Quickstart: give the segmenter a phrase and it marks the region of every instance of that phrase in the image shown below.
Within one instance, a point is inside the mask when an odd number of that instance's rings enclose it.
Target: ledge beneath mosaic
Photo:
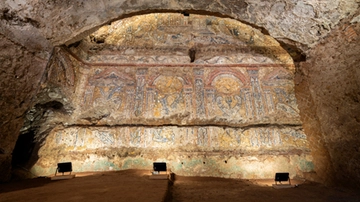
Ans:
[[[37,175],[48,175],[53,173],[53,167],[58,162],[73,161],[74,172],[101,171],[132,169],[152,169],[152,162],[159,161],[164,161],[168,163],[168,168],[173,172],[180,175],[197,176],[210,176],[236,178],[272,178],[275,172],[285,171],[291,172],[293,176],[303,176],[305,172],[312,172],[314,168],[306,136],[303,132],[301,127],[282,127],[231,128],[210,126],[204,127],[178,127],[174,126],[152,127],[79,127],[57,128],[50,132],[38,153],[39,158],[31,171]]]
[[[68,151],[81,151],[89,149],[112,148],[130,147],[141,148],[148,148],[175,149],[179,151],[202,151],[225,150],[278,150],[286,150],[291,148],[304,149],[308,149],[308,144],[306,136],[300,127],[260,127],[243,129],[241,128],[230,128],[209,126],[199,127],[188,127],[164,126],[162,127],[80,127],[58,128],[53,130],[47,137],[46,142],[42,149],[47,149],[61,147]]]
[[[276,155],[248,156],[240,157],[233,154],[217,155],[210,156],[197,154],[189,154],[165,153],[161,155],[150,153],[139,154],[126,157],[120,157],[111,155],[107,156],[99,154],[82,154],[69,152],[69,153],[62,155],[42,157],[31,169],[31,172],[39,176],[44,176],[53,174],[57,162],[66,162],[71,161],[73,165],[73,172],[85,172],[108,171],[131,169],[144,169],[149,170],[149,175],[152,168],[152,163],[157,161],[166,162],[168,169],[178,175],[189,176],[207,176],[233,178],[258,179],[272,179],[275,172],[289,172],[292,177],[304,177],[304,173],[314,172],[314,166],[312,162],[312,158],[310,154],[282,155]]]

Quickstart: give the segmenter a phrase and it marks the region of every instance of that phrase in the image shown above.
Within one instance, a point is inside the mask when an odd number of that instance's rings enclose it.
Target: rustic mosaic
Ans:
[[[283,123],[300,124],[298,111],[293,90],[293,75],[287,70],[281,67],[275,66],[263,68],[259,67],[219,67],[215,68],[211,67],[153,67],[149,68],[125,67],[114,67],[94,68],[83,78],[86,78],[85,90],[82,95],[77,98],[82,100],[82,111],[93,110],[105,107],[112,109],[111,117],[121,123],[131,124],[134,118],[141,118],[142,121],[147,119],[154,120],[177,116],[182,118],[172,124],[184,125],[183,121],[190,121],[201,118],[203,122],[215,124],[220,121],[227,120],[230,125],[243,125],[259,123]]]
[[[274,170],[291,171],[293,176],[303,176],[305,172],[314,171],[307,139],[302,128],[294,92],[294,68],[290,58],[275,40],[249,27],[233,20],[206,16],[195,16],[187,17],[180,14],[151,14],[114,22],[101,28],[72,47],[60,47],[56,49],[49,69],[48,83],[59,88],[73,108],[72,113],[61,126],[55,127],[47,136],[39,152],[39,159],[31,171],[39,174],[52,172],[49,166],[57,161],[73,161],[77,171],[114,170],[134,168],[149,169],[153,161],[167,161],[170,169],[178,174],[185,175],[216,176],[250,178],[272,178]]]

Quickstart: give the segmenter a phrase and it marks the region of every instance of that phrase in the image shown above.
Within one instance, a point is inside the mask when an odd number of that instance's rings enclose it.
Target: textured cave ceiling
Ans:
[[[343,19],[353,15],[355,23],[359,18],[354,17],[358,7],[358,1],[337,0],[329,2],[321,0],[289,1],[279,1],[275,0],[267,1],[258,0],[248,1],[244,0],[238,1],[227,0],[199,2],[195,1],[183,1],[167,0],[156,2],[150,0],[128,1],[100,1],[92,0],[90,1],[3,1],[0,5],[1,33],[9,37],[15,42],[23,45],[32,50],[50,52],[53,45],[70,44],[79,40],[99,27],[114,20],[128,16],[144,13],[171,11],[177,12],[186,11],[190,13],[208,14],[226,16],[244,22],[268,33],[276,39],[290,45],[304,50],[317,44],[320,39],[328,35],[333,27]]]

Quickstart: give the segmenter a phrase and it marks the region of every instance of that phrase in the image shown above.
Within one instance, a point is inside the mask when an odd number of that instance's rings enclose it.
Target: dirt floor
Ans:
[[[23,201],[30,202],[62,202],[66,201],[87,202],[98,202],[125,201],[130,202],[151,201],[163,201],[168,188],[168,180],[149,180],[150,171],[126,170],[126,171],[95,173],[78,173],[74,179],[52,181],[50,178],[39,178],[28,180],[13,182],[5,184],[0,184],[0,202],[19,202]]]
[[[78,173],[75,178],[68,180],[51,181],[50,178],[38,178],[29,180],[15,181],[8,183],[0,184],[0,202],[15,201],[46,201],[57,202],[70,201],[85,202],[99,201],[103,202],[112,201],[151,202],[169,201],[172,202],[189,202],[193,201],[220,202],[244,201],[248,202],[255,201],[278,201],[276,202],[289,201],[293,202],[302,201],[308,201],[335,202],[339,201],[356,202],[360,201],[360,194],[355,191],[342,188],[331,188],[315,183],[293,180],[291,184],[298,184],[298,188],[275,189],[271,186],[274,182],[271,180],[244,180],[228,179],[208,177],[189,177],[175,176],[174,181],[162,180],[153,180],[149,179],[150,171],[138,170],[128,170],[124,171],[97,173]]]
[[[221,201],[230,202],[242,201],[251,202],[269,202],[267,201],[285,202],[360,202],[360,194],[353,190],[326,187],[320,184],[316,183],[292,180],[291,184],[293,185],[297,184],[298,186],[294,188],[290,188],[276,189],[272,187],[274,180],[241,180],[206,177],[183,177],[177,176],[174,185],[170,188],[173,202],[189,202],[196,201],[217,202]]]

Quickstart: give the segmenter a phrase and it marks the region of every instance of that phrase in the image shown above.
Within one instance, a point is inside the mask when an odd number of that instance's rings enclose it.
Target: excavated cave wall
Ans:
[[[236,18],[267,29],[269,33],[280,40],[287,38],[302,43],[306,46],[315,46],[318,40],[327,35],[342,18],[353,14],[358,8],[357,1],[333,1],[324,3],[320,1],[253,1],[213,1],[205,5],[200,1],[161,1],[155,3],[151,1],[134,1],[85,1],[81,3],[70,1],[24,1],[18,2],[4,1],[0,3],[1,10],[0,19],[0,33],[16,42],[15,44],[5,39],[1,42],[7,44],[1,53],[1,57],[12,57],[24,58],[22,62],[11,61],[11,64],[1,63],[3,81],[1,88],[1,111],[3,120],[1,127],[1,144],[4,149],[0,150],[1,160],[1,166],[4,170],[1,179],[8,179],[10,171],[10,153],[17,138],[18,131],[22,123],[18,115],[23,113],[28,106],[24,104],[20,106],[16,103],[28,103],[28,98],[34,96],[34,91],[29,91],[27,95],[13,97],[11,93],[2,93],[7,92],[18,91],[21,87],[15,89],[16,84],[13,71],[9,75],[9,66],[20,69],[34,65],[38,68],[31,68],[31,72],[38,71],[45,66],[45,61],[37,61],[32,63],[28,62],[33,60],[33,53],[42,51],[42,58],[46,58],[54,44],[58,45],[67,42],[74,42],[83,37],[82,33],[91,29],[95,26],[99,26],[126,13],[142,11],[151,12],[158,9],[181,10],[185,9],[224,13]],[[298,96],[299,110],[303,110],[302,106],[307,106],[306,112],[302,114],[302,121],[310,127],[304,126],[312,147],[318,151],[314,156],[314,161],[318,171],[318,175],[322,175],[323,180],[331,178],[325,170],[332,170],[328,156],[334,156],[343,154],[334,149],[330,153],[323,144],[325,135],[323,127],[318,127],[323,124],[330,126],[322,114],[320,122],[315,112],[329,112],[332,121],[339,112],[331,111],[331,107],[326,107],[313,100],[314,93],[307,93],[315,91],[319,98],[324,86],[315,86],[316,80],[309,80],[308,70],[318,66],[303,65],[304,74],[300,78],[301,83],[305,90],[299,91],[302,95]],[[351,169],[349,165],[339,164],[335,162],[337,170],[345,170],[350,177],[358,175]],[[26,85],[37,86],[40,80],[40,75],[38,80],[28,80]],[[14,51],[14,54],[8,54],[12,48],[22,50],[24,46],[30,51]],[[348,151],[346,156],[355,159],[354,152]],[[348,134],[346,127],[341,126],[341,130],[344,134]],[[344,47],[352,40],[337,44]],[[309,55],[314,58],[319,51]],[[342,83],[338,87],[351,85]],[[5,112],[9,109],[13,109],[10,114]],[[319,76],[314,73],[312,78]],[[348,55],[350,59],[356,56]],[[357,163],[352,163],[354,169]],[[352,31],[347,34],[353,36]],[[340,106],[335,102],[333,106]],[[320,110],[324,106],[327,110]],[[343,148],[357,148],[345,146]],[[351,45],[356,47],[356,42]],[[341,162],[346,162],[336,157]],[[328,61],[324,61],[324,66]],[[19,99],[19,102],[13,101]]]
[[[1,174],[0,177],[0,181],[4,181],[10,179],[12,153],[20,131],[24,121],[24,115],[32,103],[32,99],[35,94],[44,71],[47,61],[39,58],[25,48],[11,41],[2,35],[0,35],[0,92],[0,104],[1,108],[0,113],[0,170]]]
[[[360,27],[358,23],[344,23],[343,25],[336,28],[331,35],[324,40],[315,48],[309,52],[308,60],[300,65],[301,76],[296,79],[298,95],[301,110],[304,124],[305,131],[310,138],[309,141],[315,142],[311,145],[314,155],[315,165],[323,166],[324,173],[320,175],[325,178],[324,181],[331,179],[332,175],[337,181],[359,186],[360,168],[360,143],[359,139],[360,129],[359,115],[360,107],[359,98],[360,100],[360,58],[358,54],[360,50]],[[308,92],[304,92],[305,87],[308,86]],[[305,102],[301,99],[307,99],[310,101]],[[331,159],[330,163],[327,159]]]

